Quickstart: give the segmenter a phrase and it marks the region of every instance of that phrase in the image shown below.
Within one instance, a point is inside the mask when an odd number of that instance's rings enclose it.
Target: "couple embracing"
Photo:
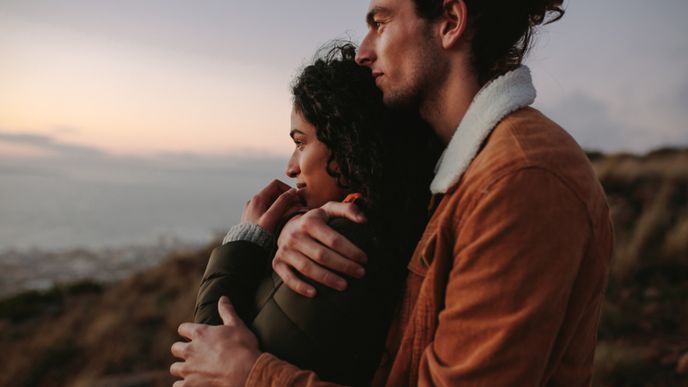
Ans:
[[[583,151],[565,131],[531,106],[536,96],[528,68],[521,64],[536,28],[563,16],[562,0],[371,0],[367,16],[368,32],[358,48],[340,42],[325,51],[294,80],[290,134],[295,146],[285,173],[296,180],[296,189],[275,180],[246,204],[240,225],[234,226],[210,258],[197,299],[195,322],[181,324],[178,332],[189,341],[174,343],[171,350],[181,360],[170,367],[177,386],[350,385],[495,385],[590,385],[599,316],[612,252],[613,236],[606,198]]]

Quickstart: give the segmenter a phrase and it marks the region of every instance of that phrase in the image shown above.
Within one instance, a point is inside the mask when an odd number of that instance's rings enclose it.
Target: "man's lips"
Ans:
[[[307,185],[304,183],[297,183],[296,186],[297,189],[301,189],[305,187]]]

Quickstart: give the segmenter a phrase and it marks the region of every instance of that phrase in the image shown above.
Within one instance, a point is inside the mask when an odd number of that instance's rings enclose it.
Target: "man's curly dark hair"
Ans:
[[[305,67],[292,83],[294,108],[309,122],[315,126],[317,139],[325,144],[330,152],[326,171],[336,179],[339,186],[353,192],[359,192],[364,196],[367,213],[377,215],[390,232],[405,232],[412,228],[416,232],[423,229],[429,194],[429,183],[432,177],[432,168],[439,154],[439,141],[434,140],[431,129],[414,113],[391,110],[384,105],[381,91],[376,86],[369,68],[357,65],[355,61],[356,45],[346,41],[335,41],[320,49],[312,64]],[[388,228],[398,220],[406,229]],[[333,169],[333,162],[337,165],[338,169]],[[411,239],[415,243],[419,236]]]

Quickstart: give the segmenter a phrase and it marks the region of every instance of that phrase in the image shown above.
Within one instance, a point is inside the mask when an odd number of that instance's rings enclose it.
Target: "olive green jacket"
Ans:
[[[329,222],[332,227],[367,253],[366,275],[362,279],[346,278],[349,285],[345,291],[337,291],[306,280],[316,288],[317,296],[311,299],[301,296],[287,287],[271,269],[271,257],[267,250],[254,243],[246,241],[233,241],[215,249],[212,253],[200,286],[195,309],[195,322],[221,325],[216,303],[222,295],[228,295],[238,314],[258,338],[261,349],[302,368],[315,371],[321,379],[349,385],[368,385],[381,357],[387,330],[401,287],[406,261],[392,252],[395,248],[382,249],[378,240],[373,237],[369,226],[357,224],[342,218]]]

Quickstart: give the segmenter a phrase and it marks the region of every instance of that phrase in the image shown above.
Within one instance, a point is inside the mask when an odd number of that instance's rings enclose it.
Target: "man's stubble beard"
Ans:
[[[446,63],[441,56],[441,49],[432,38],[431,31],[429,27],[423,32],[423,41],[428,44],[421,44],[410,73],[408,76],[408,81],[400,88],[395,90],[391,90],[383,94],[383,101],[385,105],[394,110],[419,111],[425,109],[425,105],[431,101],[438,88],[443,81],[446,73]]]

